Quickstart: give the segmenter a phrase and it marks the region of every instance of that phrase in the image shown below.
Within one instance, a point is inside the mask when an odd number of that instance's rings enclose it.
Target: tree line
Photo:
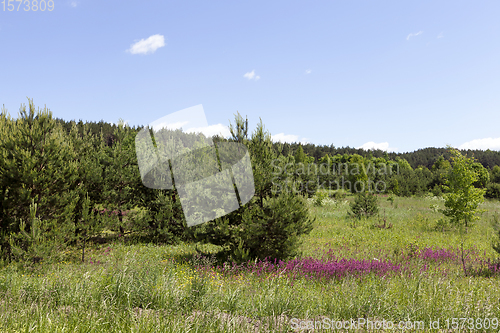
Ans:
[[[223,247],[220,256],[236,261],[264,257],[286,258],[294,255],[301,235],[312,230],[313,219],[309,214],[305,198],[298,193],[272,190],[281,182],[273,182],[271,175],[281,176],[280,172],[286,164],[295,163],[293,156],[278,155],[272,148],[271,136],[262,123],[250,134],[247,122],[238,114],[235,120],[235,127],[231,124],[232,138],[223,141],[239,142],[247,148],[251,162],[255,193],[249,202],[228,214],[194,227],[188,227],[184,213],[194,208],[182,206],[178,188],[158,189],[144,186],[138,164],[135,147],[137,134],[142,128],[132,128],[121,122],[115,125],[102,123],[64,122],[54,118],[47,108],[37,110],[31,99],[28,106],[22,106],[16,119],[12,119],[5,108],[0,114],[0,263],[19,261],[35,263],[44,260],[60,260],[68,247],[81,248],[82,260],[85,260],[85,248],[89,241],[101,241],[104,237],[125,238],[141,241],[171,243],[182,240],[212,243]],[[184,134],[185,143],[192,147],[207,139],[200,133]],[[217,188],[203,190],[209,200],[218,198]],[[164,129],[158,135],[169,135],[168,130]],[[296,175],[296,179],[299,183],[302,177]],[[216,145],[222,140],[216,137]]]
[[[435,164],[438,159],[442,156],[448,161],[452,158],[448,148],[438,148],[430,147],[421,149],[411,152],[398,153],[394,152],[387,152],[379,149],[367,150],[359,148],[348,147],[335,147],[333,144],[329,146],[325,145],[317,145],[310,143],[305,144],[297,143],[283,143],[283,153],[296,152],[299,146],[302,146],[303,151],[309,156],[313,157],[317,161],[327,154],[331,156],[340,154],[342,155],[346,154],[350,155],[357,154],[366,157],[384,158],[388,160],[393,160],[397,157],[405,159],[413,169],[423,166],[429,169]],[[500,151],[484,150],[462,150],[460,152],[464,155],[472,156],[487,169],[491,169],[495,166],[500,165]],[[280,143],[273,143],[276,150]]]
[[[53,118],[48,108],[39,110],[30,99],[28,105],[21,108],[17,119],[12,119],[4,108],[0,114],[0,263],[21,260],[35,262],[48,259],[57,260],[68,246],[81,248],[84,261],[86,244],[90,241],[98,241],[105,237],[123,237],[152,242],[200,241],[221,246],[220,256],[236,261],[267,257],[286,258],[296,255],[300,236],[311,231],[313,222],[307,207],[306,199],[325,186],[332,186],[335,191],[344,189],[351,192],[370,191],[406,196],[423,194],[431,192],[438,196],[446,192],[446,178],[451,169],[448,156],[444,153],[438,156],[430,167],[422,165],[415,167],[402,155],[372,151],[329,150],[323,154],[321,149],[312,151],[310,145],[275,143],[261,121],[251,134],[248,128],[248,121],[238,113],[230,126],[231,138],[213,137],[216,147],[225,142],[236,142],[244,145],[248,151],[254,180],[255,193],[250,201],[230,213],[194,227],[187,227],[185,213],[191,208],[182,206],[178,188],[158,189],[143,186],[136,153],[136,136],[144,127],[129,127],[121,121],[117,124],[68,121]],[[500,198],[500,166],[486,167],[477,162],[473,165],[479,176],[474,186],[485,189],[488,196]],[[187,144],[191,147],[206,140],[202,133],[190,133],[178,144]],[[219,196],[216,188],[203,190],[208,199],[215,202]]]

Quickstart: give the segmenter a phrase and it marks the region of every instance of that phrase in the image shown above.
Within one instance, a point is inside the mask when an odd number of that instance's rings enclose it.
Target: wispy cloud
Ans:
[[[305,74],[309,74],[313,72],[312,71],[311,69],[307,69],[305,72]]]
[[[368,142],[359,147],[356,147],[359,149],[370,150],[372,149],[377,150],[377,149],[390,152],[396,152],[397,150],[397,148],[390,147],[389,143],[387,142],[378,143],[372,142]]]
[[[482,150],[486,150],[488,149],[493,150],[500,151],[500,137],[498,138],[491,138],[475,139],[471,141],[466,142],[458,147],[460,148],[458,149],[469,149],[473,150],[475,149]]]
[[[408,39],[409,41],[410,37],[417,36],[423,33],[423,31],[420,31],[416,33],[410,33],[406,38],[407,41]]]
[[[78,3],[76,0],[74,0],[70,2],[70,5],[73,7],[77,7]]]
[[[260,76],[255,74],[255,70],[252,70],[252,72],[248,72],[243,75],[243,77],[247,78],[248,80],[252,80],[252,79],[256,80],[256,81],[260,79]]]
[[[439,39],[439,38],[443,38],[444,36],[443,32],[439,33],[440,34],[436,37]]]
[[[130,49],[126,50],[132,54],[148,54],[153,53],[159,48],[165,46],[165,41],[163,35],[156,34],[151,36],[146,39],[142,39],[139,41],[131,45]]]
[[[277,142],[283,142],[292,143],[299,142],[303,144],[305,144],[309,143],[308,138],[303,138],[299,140],[299,136],[297,135],[288,134],[280,133],[279,134],[273,135],[271,135],[272,141]]]

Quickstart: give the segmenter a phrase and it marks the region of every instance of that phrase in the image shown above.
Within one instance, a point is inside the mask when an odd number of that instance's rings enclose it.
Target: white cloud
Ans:
[[[146,39],[142,39],[139,41],[131,45],[130,49],[126,50],[132,54],[146,54],[153,53],[159,48],[165,46],[165,41],[163,35],[156,34],[151,36]]]
[[[473,149],[483,150],[487,150],[487,149],[500,151],[500,137],[498,138],[491,138],[475,139],[471,141],[466,142],[458,147],[460,148],[458,149],[468,149],[475,150]]]
[[[444,36],[443,32],[442,32],[437,36],[438,40],[439,38],[443,38]]]
[[[272,141],[277,142],[285,142],[292,143],[299,142],[303,144],[305,144],[309,143],[308,138],[303,138],[300,140],[299,141],[299,136],[290,134],[287,135],[283,133],[278,133],[280,134],[272,135],[271,134]]]
[[[420,31],[416,33],[410,33],[406,38],[407,41],[408,39],[409,41],[410,37],[415,36],[417,36],[423,33],[423,31]]]
[[[394,152],[397,151],[397,148],[394,148],[390,147],[388,142],[377,143],[370,141],[372,142],[368,142],[359,147],[356,148],[361,149],[368,150],[372,149],[377,150],[377,149],[390,152]]]
[[[256,81],[260,79],[260,76],[255,74],[255,70],[252,70],[252,72],[248,72],[243,75],[243,77],[247,78],[248,80],[252,80],[252,79],[256,80]]]
[[[227,138],[231,135],[228,126],[221,124],[214,124],[216,125],[211,125],[204,127],[200,127],[190,128],[185,131],[187,133],[202,133],[207,137],[211,137],[217,134]]]
[[[78,4],[78,2],[74,0],[70,2],[70,4],[72,7],[76,7]]]
[[[181,122],[175,122],[173,123],[161,122],[157,124],[150,124],[155,131],[158,131],[164,128],[171,130],[181,129],[183,126],[189,123],[189,121],[185,121]]]
[[[312,71],[313,70],[307,69],[305,72],[305,74],[310,74]]]

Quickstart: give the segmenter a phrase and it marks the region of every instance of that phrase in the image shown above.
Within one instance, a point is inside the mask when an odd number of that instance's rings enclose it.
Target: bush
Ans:
[[[365,192],[359,192],[356,196],[354,201],[350,205],[351,211],[349,214],[359,219],[364,215],[365,217],[369,217],[377,214],[379,209],[378,204],[378,200],[376,195]]]
[[[159,242],[173,243],[179,240],[187,240],[189,237],[189,231],[186,224],[179,198],[173,191],[161,190],[155,190],[156,197],[149,204],[147,216],[143,220],[149,220],[149,226],[148,230],[150,239]]]
[[[323,190],[319,190],[315,193],[314,198],[314,204],[317,206],[322,206],[325,204],[325,200],[329,197],[328,192]]]
[[[243,214],[241,225],[244,231],[239,236],[249,251],[249,255],[253,258],[271,258],[286,259],[297,255],[297,250],[299,245],[299,236],[309,233],[312,229],[314,220],[310,218],[305,198],[293,194],[289,192],[284,192],[276,198],[269,198],[265,203],[264,208],[255,206],[253,210],[248,210]]]
[[[235,262],[242,262],[252,259],[261,259],[268,258],[285,259],[293,257],[298,254],[297,250],[300,244],[299,239],[301,235],[309,233],[312,229],[314,219],[310,218],[306,200],[304,197],[296,195],[290,192],[282,192],[278,197],[265,199],[261,208],[256,197],[244,207],[223,217],[196,227],[196,234],[199,241],[206,241],[224,247],[223,256]]]
[[[340,189],[331,192],[330,196],[336,200],[338,200],[345,199],[347,196],[347,191],[343,190],[344,189]]]
[[[271,136],[260,123],[249,141],[245,136],[233,135],[233,140],[247,145],[251,161],[255,187],[255,194],[252,199],[237,210],[229,214],[198,226],[194,227],[193,233],[197,240],[211,243],[225,248],[220,259],[225,258],[237,262],[242,262],[251,259],[262,259],[266,258],[279,259],[286,259],[296,255],[300,236],[311,232],[314,219],[310,218],[307,200],[304,196],[283,186],[287,179],[285,172],[285,167],[291,160],[287,158],[278,158],[272,147]],[[237,117],[236,122],[242,133],[246,133],[244,122]]]
[[[32,199],[32,203],[29,207],[30,211],[30,219],[26,222],[21,219],[19,223],[20,232],[11,234],[9,240],[11,253],[14,260],[24,262],[29,265],[34,264],[50,259],[57,261],[65,245],[63,239],[65,235],[72,234],[72,230],[65,230],[61,228],[52,220],[43,220],[38,217],[37,210],[37,205]]]
[[[485,197],[490,198],[500,199],[500,184],[496,183],[489,183],[486,190]]]

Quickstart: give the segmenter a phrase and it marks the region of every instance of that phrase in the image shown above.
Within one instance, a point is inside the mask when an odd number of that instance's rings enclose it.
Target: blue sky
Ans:
[[[9,11],[0,4],[0,101],[15,118],[21,104],[33,97],[36,106],[47,106],[55,117],[76,120],[117,122],[120,117],[132,125],[145,125],[173,112],[202,104],[210,128],[224,131],[236,112],[246,115],[253,131],[260,117],[275,140],[300,141],[323,145],[359,147],[375,147],[402,152],[428,147],[443,147],[449,144],[456,147],[500,150],[500,1],[174,1],[117,1],[55,0],[53,11],[22,11]]]

